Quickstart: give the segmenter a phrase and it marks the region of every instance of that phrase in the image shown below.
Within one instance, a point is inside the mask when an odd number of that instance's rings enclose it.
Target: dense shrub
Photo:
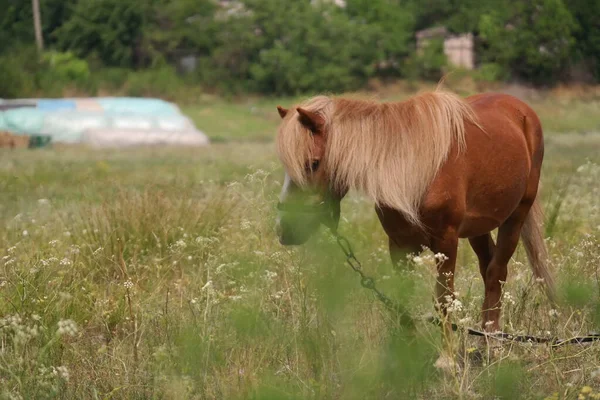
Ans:
[[[41,60],[53,71],[40,74],[34,57],[29,58],[30,66],[5,56],[23,52],[34,43],[31,5],[28,1],[0,0],[0,53],[4,75],[13,77],[2,85],[2,92],[12,95],[34,89],[57,91],[60,83],[91,91],[101,88],[139,94],[169,91],[168,81],[179,82],[182,78],[163,65],[176,65],[182,56],[195,55],[199,66],[189,79],[228,92],[250,91],[268,94],[294,94],[303,92],[342,91],[360,88],[371,78],[413,78],[438,79],[447,68],[441,42],[434,42],[421,54],[415,53],[415,35],[417,30],[438,25],[447,27],[452,33],[473,32],[477,40],[477,57],[482,69],[475,74],[479,80],[515,79],[541,84],[551,84],[561,79],[568,79],[573,66],[600,80],[600,31],[594,17],[600,12],[600,3],[583,0],[533,0],[526,2],[507,0],[346,0],[346,7],[338,7],[333,0],[243,0],[223,2],[212,0],[44,0],[41,5],[44,42],[58,60]],[[86,75],[83,62],[87,62],[90,74]],[[148,69],[138,77],[129,74]]]
[[[442,39],[434,39],[427,43],[420,53],[417,54],[415,60],[415,65],[417,69],[418,75],[420,78],[436,80],[440,79],[444,68],[447,64],[447,59],[444,50],[444,45]]]
[[[137,71],[133,71],[128,74],[126,82],[124,84],[125,90],[125,94],[129,96],[140,97],[149,96],[173,99],[180,93],[184,84],[181,77],[177,76],[175,70],[171,67],[166,66],[160,68]]]
[[[480,20],[479,29],[482,37],[487,45],[487,49],[483,53],[484,62],[493,62],[516,77],[536,83],[547,83],[556,81],[563,75],[571,55],[574,42],[573,33],[576,28],[576,23],[569,11],[561,0],[536,0],[515,3],[509,0],[503,0],[506,4],[502,7],[483,15]]]

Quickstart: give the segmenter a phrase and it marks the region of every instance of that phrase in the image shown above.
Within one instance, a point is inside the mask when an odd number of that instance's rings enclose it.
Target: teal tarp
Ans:
[[[0,104],[20,106],[22,104],[32,104],[34,107],[8,108],[0,111],[0,130],[20,134],[49,136],[54,141],[71,143],[89,140],[105,145],[109,145],[104,138],[114,142],[119,136],[124,139],[122,143],[132,144],[136,142],[158,142],[164,143],[185,141],[189,143],[208,143],[208,139],[194,127],[193,123],[179,111],[177,106],[159,99],[133,98],[90,98],[86,99],[51,99],[4,101],[0,100]]]
[[[139,98],[132,98],[125,97],[121,98],[100,98],[96,99],[97,103],[107,112],[132,113],[162,115],[174,115],[179,114],[179,109],[174,105],[159,99]]]
[[[13,108],[15,109],[10,109],[0,112],[0,131],[6,131],[17,134],[26,134],[33,135],[42,133],[44,121],[46,113],[45,111],[34,108]]]

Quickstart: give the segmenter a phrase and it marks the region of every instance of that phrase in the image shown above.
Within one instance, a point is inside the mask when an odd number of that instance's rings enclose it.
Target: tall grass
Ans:
[[[478,359],[474,350],[482,344],[458,331],[454,356],[456,370],[441,373],[433,365],[442,346],[439,329],[421,318],[433,310],[434,256],[428,252],[407,262],[406,269],[395,273],[388,259],[385,236],[369,203],[355,193],[343,202],[341,231],[352,240],[358,257],[385,292],[408,308],[418,322],[414,330],[406,330],[359,284],[325,231],[301,248],[281,248],[274,234],[274,207],[282,176],[270,144],[220,144],[201,150],[90,151],[78,148],[2,153],[0,160],[0,333],[0,398],[253,399],[542,398],[594,398],[600,389],[599,345],[558,348],[514,343],[495,343]],[[549,139],[543,179],[543,199],[547,209],[560,202],[548,243],[561,286],[561,307],[553,310],[531,277],[522,249],[515,255],[505,287],[504,330],[569,338],[598,328],[600,322],[597,275],[600,264],[600,212],[598,204],[600,169],[596,142],[570,147]],[[476,260],[467,245],[461,245],[456,283],[460,305],[451,317],[462,326],[477,326],[483,291]],[[568,190],[560,189],[569,178]]]

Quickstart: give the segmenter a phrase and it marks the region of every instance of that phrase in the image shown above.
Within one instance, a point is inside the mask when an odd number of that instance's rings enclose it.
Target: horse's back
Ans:
[[[476,113],[480,123],[486,130],[492,134],[522,134],[526,139],[528,148],[532,154],[541,146],[543,147],[543,135],[541,125],[539,118],[533,109],[523,101],[511,95],[499,93],[485,93],[471,96],[466,99]]]
[[[522,101],[505,94],[492,93],[476,95],[466,99],[476,114],[479,126],[467,122],[466,131],[466,151],[463,156],[456,158],[450,157],[430,189],[426,204],[439,197],[443,192],[454,191],[454,198],[460,208],[464,208],[464,215],[460,230],[460,237],[472,237],[488,232],[501,224],[513,211],[523,198],[533,171],[538,170],[541,165],[541,158],[536,157],[542,141],[541,125],[534,111]]]

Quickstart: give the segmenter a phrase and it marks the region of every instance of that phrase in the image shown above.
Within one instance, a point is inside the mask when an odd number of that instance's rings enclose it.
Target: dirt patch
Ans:
[[[14,148],[12,149],[20,148],[28,148],[30,140],[29,136],[21,135],[15,135],[8,132],[0,132],[0,148]]]

